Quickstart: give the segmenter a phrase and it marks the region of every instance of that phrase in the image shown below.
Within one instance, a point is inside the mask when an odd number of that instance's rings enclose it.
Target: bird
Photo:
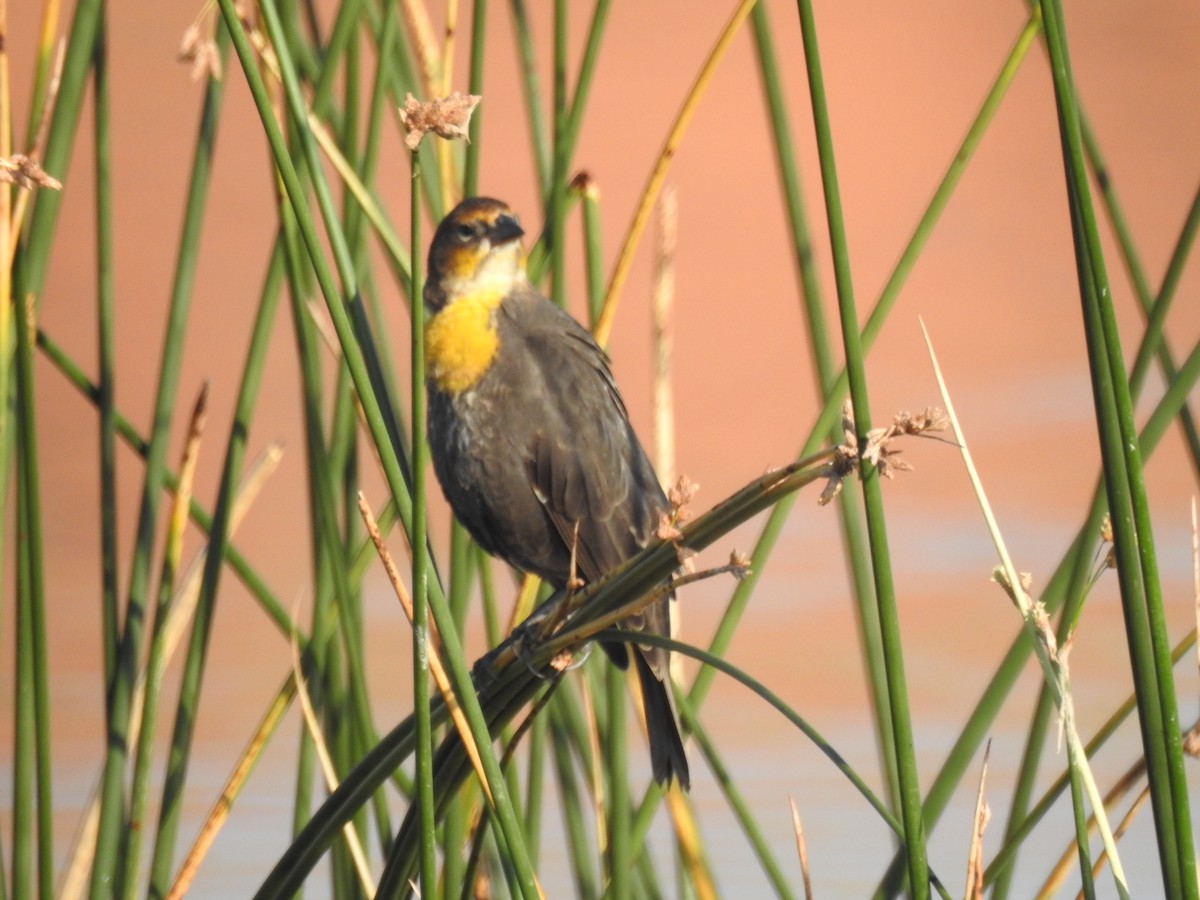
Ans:
[[[433,467],[450,508],[475,541],[488,553],[561,589],[596,580],[649,545],[670,505],[631,424],[605,352],[575,319],[540,293],[527,276],[522,226],[508,204],[486,196],[463,199],[439,224],[430,245],[424,289],[428,443]],[[689,770],[669,683],[669,650],[637,643],[633,633],[629,643],[604,643],[605,653],[623,670],[633,657],[644,703],[653,778],[660,784],[690,786]],[[672,595],[668,592],[622,624],[622,629],[669,636]]]

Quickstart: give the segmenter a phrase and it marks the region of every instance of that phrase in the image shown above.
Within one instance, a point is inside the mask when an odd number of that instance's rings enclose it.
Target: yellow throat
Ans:
[[[472,388],[491,366],[499,347],[499,336],[492,320],[492,313],[501,304],[504,294],[499,291],[477,291],[454,298],[426,323],[425,342],[427,376],[443,392],[455,395]]]

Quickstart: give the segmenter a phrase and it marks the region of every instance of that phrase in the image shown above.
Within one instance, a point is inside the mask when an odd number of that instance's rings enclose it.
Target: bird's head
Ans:
[[[507,204],[491,198],[477,197],[464,200],[444,218],[437,229],[429,251],[427,280],[424,292],[425,303],[431,311],[436,311],[458,296],[483,291],[507,294],[514,284],[524,278],[525,255],[520,240],[524,233],[515,214]]]

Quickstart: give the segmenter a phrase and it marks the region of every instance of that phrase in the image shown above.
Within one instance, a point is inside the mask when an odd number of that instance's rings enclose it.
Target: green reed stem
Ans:
[[[421,847],[420,860],[421,894],[432,897],[437,891],[436,832],[433,792],[432,733],[429,711],[429,614],[428,610],[429,580],[426,553],[412,552],[413,630],[413,700],[416,719],[416,796],[421,822],[419,837]],[[412,186],[411,191],[411,335],[412,483],[413,513],[412,545],[418,548],[426,546],[427,537],[426,496],[426,474],[428,463],[428,450],[425,440],[426,411],[425,400],[424,304],[422,298],[420,219],[419,160],[415,151],[411,157]]]
[[[1136,294],[1147,320],[1147,330],[1151,330],[1151,320],[1157,315],[1165,317],[1166,307],[1156,312],[1159,302],[1173,295],[1175,288],[1174,280],[1182,273],[1186,259],[1194,242],[1197,225],[1200,220],[1200,194],[1193,202],[1167,268],[1167,273],[1157,296],[1152,293],[1142,265],[1135,250],[1122,206],[1117,198],[1111,173],[1081,103],[1077,104],[1083,146],[1094,171],[1096,182]],[[1131,370],[1131,390],[1134,397],[1138,395],[1146,367],[1142,356],[1157,355],[1165,382],[1170,383],[1175,377],[1176,367],[1169,348],[1165,341],[1159,342],[1155,351],[1144,341]],[[1180,423],[1194,469],[1200,474],[1200,434],[1190,410],[1185,406],[1180,412]]]
[[[603,678],[604,692],[601,696],[606,698],[607,710],[602,759],[608,788],[607,797],[607,820],[608,852],[606,861],[609,880],[605,895],[620,899],[630,896],[632,874],[633,845],[631,837],[632,810],[628,787],[629,783],[628,761],[629,747],[627,728],[625,695],[626,673],[614,666],[607,666]]]
[[[17,505],[18,527],[17,642],[15,725],[13,891],[14,897],[31,896],[35,889],[43,896],[50,896],[53,889],[53,825],[49,686],[39,472],[33,376],[34,310],[28,303],[16,322]],[[36,873],[33,865],[36,840]]]
[[[536,58],[525,0],[512,0],[511,5],[515,33],[521,64],[521,81],[524,92],[526,110],[530,132],[530,145],[533,152],[535,164],[535,176],[544,209],[549,198],[551,187],[551,157],[550,142],[547,135],[542,107],[540,81],[537,74]]]
[[[144,633],[149,576],[157,526],[157,512],[165,476],[171,424],[176,401],[190,299],[195,274],[219,110],[223,93],[223,83],[210,78],[206,86],[196,147],[188,187],[183,226],[170,298],[153,415],[154,426],[150,434],[125,613],[125,629],[119,650],[116,678],[110,688],[112,717],[102,780],[100,820],[91,886],[92,897],[107,894],[117,860],[123,802],[124,772],[128,755],[127,741],[133,687]],[[221,38],[222,54],[227,53],[227,43]]]
[[[1057,707],[1049,684],[1043,680],[1028,730],[1017,781],[1010,796],[1010,807],[1005,833],[1006,840],[1010,837],[1016,824],[1026,816],[1035,785],[1038,763],[1045,747],[1052,714]],[[1095,538],[1098,534],[1103,512],[1098,490],[1094,495],[1091,509],[1076,545],[1080,552],[1070,552],[1066,558],[1069,575],[1064,594],[1065,598],[1056,634],[1058,646],[1064,646],[1070,638],[1087,596],[1090,556],[1085,551],[1088,545],[1086,538]],[[1003,897],[1008,893],[1015,867],[1010,866],[1002,870],[993,888],[993,896]],[[1072,789],[1076,788],[1077,778],[1073,778]]]
[[[787,208],[794,255],[816,377],[822,400],[829,399],[837,382],[838,366],[829,342],[828,329],[796,163],[790,125],[766,5],[757,4],[751,14],[757,57],[775,145],[775,155]],[[859,485],[851,483],[839,495],[838,500],[849,576],[852,584],[863,655],[872,699],[880,761],[892,808],[898,807],[898,776],[894,756],[887,750],[894,742],[877,605],[870,576],[869,550],[863,530]],[[836,422],[827,434],[834,443],[842,440],[841,424]]]
[[[584,818],[584,811],[591,802],[590,792],[586,791],[586,784],[582,787],[574,763],[568,725],[564,722],[565,706],[556,703],[551,710],[551,735],[550,746],[553,753],[558,789],[566,834],[565,838],[574,886],[574,895],[587,900],[601,896],[589,850],[594,843]],[[610,842],[617,837],[610,832]]]
[[[483,97],[484,87],[488,0],[474,0],[472,17],[468,93]],[[486,104],[480,104],[473,113],[469,126],[469,142],[466,149],[463,189],[464,197],[476,196],[479,191],[479,170],[482,148],[483,116],[486,111]]]
[[[948,167],[878,298],[862,331],[863,348],[871,347],[899,298],[900,292],[992,119],[1028,48],[1039,32],[1031,16],[1004,65],[1001,72]],[[772,509],[751,554],[751,572],[736,587],[709,647],[710,651],[719,656],[727,650],[746,606],[795,502],[795,497],[787,497]],[[844,370],[839,375],[798,455],[802,457],[814,452],[826,441],[826,436],[839,420],[847,383]],[[713,674],[701,668],[690,692],[691,702],[698,707],[712,683]]]
[[[44,897],[53,893],[53,855],[48,680],[42,551],[33,382],[33,351],[36,335],[36,303],[42,292],[61,200],[60,191],[41,190],[36,193],[26,238],[15,256],[13,277],[14,317],[16,336],[16,434],[11,445],[7,428],[0,438],[5,447],[14,446],[17,454],[17,637],[14,721],[12,886],[14,897],[32,896],[35,889]],[[75,9],[42,163],[45,170],[65,181],[88,73],[92,65],[101,7],[99,0],[81,0]],[[30,112],[31,123],[41,118],[48,93],[47,66],[54,50],[43,43]],[[33,872],[33,840],[37,831],[37,873]]]
[[[1061,4],[1054,0],[1042,5],[1060,126],[1093,387],[1125,620],[1139,708],[1164,885],[1168,896],[1194,897],[1198,894],[1186,779],[1183,769],[1177,710],[1153,539],[1129,391],[1099,236],[1090,198]]]
[[[867,526],[893,730],[892,752],[896,760],[904,842],[908,865],[909,889],[917,900],[929,896],[929,876],[920,792],[899,625],[878,474],[874,466],[864,465],[863,487]],[[830,123],[811,4],[806,0],[797,0],[825,199],[827,223],[831,240],[849,388],[854,411],[855,425],[861,441],[871,428],[867,385],[842,212]]]
[[[116,891],[127,900],[132,900],[138,893],[138,872],[143,840],[147,829],[143,827],[149,798],[149,779],[155,739],[155,729],[163,680],[167,664],[167,623],[175,593],[184,532],[187,524],[187,506],[194,486],[194,464],[190,476],[182,463],[179,469],[185,477],[168,516],[156,602],[143,684],[141,717],[130,733],[130,741],[136,743],[127,822],[131,823],[122,836],[121,858],[117,874]],[[201,390],[190,428],[196,428],[196,418],[204,415],[201,405],[206,403],[208,389],[206,385]],[[187,446],[193,438],[189,433],[184,452],[198,453],[198,446]]]
[[[1070,783],[1073,819],[1081,880],[1081,893],[1088,900],[1095,900],[1095,886],[1091,870],[1091,856],[1089,842],[1088,817],[1085,805],[1085,794],[1079,761],[1076,756],[1075,745],[1068,741],[1068,771]]]
[[[553,135],[550,182],[542,240],[550,245],[550,297],[557,306],[566,308],[566,267],[565,222],[567,193],[566,172],[569,160],[567,142],[568,91],[567,82],[568,0],[554,0],[553,85]]]
[[[1139,288],[1137,292],[1147,318],[1144,337],[1136,355],[1129,376],[1130,394],[1135,400],[1139,395],[1153,358],[1157,355],[1164,381],[1170,383],[1176,377],[1176,367],[1163,335],[1166,318],[1174,299],[1200,226],[1200,190],[1195,195],[1170,258],[1158,293],[1152,297]],[[1186,404],[1180,411],[1180,422],[1187,442],[1194,467],[1200,467],[1200,440],[1197,436],[1195,423]],[[1111,184],[1106,184],[1106,199],[1111,195]],[[1110,214],[1116,220],[1115,209]]]
[[[257,68],[255,56],[231,0],[218,0],[269,141],[276,164],[295,214],[341,347],[344,361],[353,379],[390,489],[404,519],[411,516],[411,504],[405,477],[393,448],[397,446],[386,423],[358,340],[369,339],[369,334],[356,335],[325,259],[323,250],[284,139],[274,120],[271,102]],[[430,608],[441,635],[452,682],[476,740],[491,787],[501,829],[520,878],[523,892],[531,897],[535,892],[533,877],[512,805],[487,738],[487,729],[464,662],[461,646],[439,585],[433,580],[430,584]],[[303,101],[291,70],[280,51],[281,70],[290,105],[298,125],[304,126]],[[263,3],[263,18],[272,34],[277,30],[272,23],[276,18],[272,3]],[[327,231],[339,231],[336,219],[326,215],[323,220]],[[322,181],[319,168],[309,167],[315,182]],[[413,552],[429,552],[426,546],[416,545]]]
[[[15,897],[32,897],[35,891],[34,850],[36,839],[36,742],[35,657],[30,590],[30,567],[27,541],[23,536],[26,503],[24,479],[18,479],[16,495],[18,521],[22,526],[18,533],[16,556],[17,593],[15,623],[16,654],[15,659],[13,764],[12,769],[12,848],[11,852],[12,890]]]
[[[686,697],[679,697],[677,701],[681,718],[714,777],[716,783],[751,847],[760,868],[770,884],[776,896],[790,899],[796,896],[778,861],[771,851],[767,836],[756,821],[751,809],[738,785],[708,733],[703,727]]]
[[[113,224],[112,205],[110,107],[106,12],[102,9],[97,28],[93,68],[95,100],[95,172],[97,283],[97,405],[99,416],[99,458],[101,557],[101,621],[105,684],[111,684],[115,671],[119,630],[116,501],[116,446],[114,396]]]
[[[568,161],[572,159],[583,120],[604,35],[612,0],[596,0],[589,25],[585,45],[576,78],[575,89],[570,102],[566,125],[562,136],[565,156]]]
[[[1156,301],[1135,249],[1107,166],[1081,108],[1080,121],[1085,150],[1095,172],[1101,196],[1119,244],[1122,257],[1137,295],[1147,316],[1161,322],[1195,238],[1196,225],[1200,218],[1200,194],[1194,201],[1174,249]],[[1026,747],[1011,801],[1005,835],[1007,841],[1015,834],[1014,830],[1028,812],[1040,757],[1044,749],[1052,705],[1043,687],[1026,739]],[[1162,336],[1161,328],[1153,329],[1148,326],[1143,334],[1130,375],[1130,392],[1135,401],[1140,394],[1149,363],[1156,354],[1166,382],[1170,385],[1177,381],[1178,370]],[[1067,589],[1068,604],[1059,627],[1059,643],[1066,641],[1068,625],[1079,613],[1071,607],[1082,603],[1090,562],[1087,554],[1079,553],[1076,557],[1071,586]],[[1008,895],[1015,867],[1010,865],[1001,870],[994,883],[993,896],[1001,900]],[[1185,402],[1179,410],[1180,423],[1189,448],[1200,446],[1195,439],[1195,426]],[[1102,510],[1098,500],[1093,500],[1093,515],[1097,528]],[[1192,449],[1193,465],[1200,465],[1200,450]]]
[[[280,632],[288,636],[297,629],[289,614],[268,587],[262,577],[231,543],[226,549],[225,561]],[[38,344],[48,361],[82,394],[93,404],[99,404],[99,390],[56,342],[44,332],[38,331]],[[119,409],[114,408],[114,423],[117,435],[135,455],[144,460],[149,450],[149,441],[139,433]],[[202,533],[208,534],[212,524],[211,515],[193,498],[189,511],[193,521]],[[177,475],[168,469],[164,476],[164,491],[173,492],[177,486]]]
[[[324,440],[322,399],[324,395],[319,342],[314,323],[308,309],[309,281],[292,206],[279,197],[280,240],[286,269],[296,357],[299,369],[310,521],[309,540],[313,569],[314,597],[311,612],[310,662],[307,689],[314,710],[323,711],[334,705],[329,697],[329,654],[338,618],[330,613],[333,592],[331,569],[339,565],[335,554],[332,560],[330,547],[337,541],[328,537],[335,527],[328,519],[334,514],[326,475],[328,460]],[[315,739],[309,728],[301,724],[295,778],[292,820],[293,835],[300,832],[311,813],[316,757]]]
[[[1017,851],[1023,842],[1043,819],[1069,785],[1071,773],[1067,771],[1059,775],[1029,812],[1005,836],[1004,842],[985,871],[985,885],[998,883],[1000,874],[1011,868]],[[1092,758],[1114,734],[1136,707],[1136,694],[1131,694],[1109,717],[1086,744],[1085,755]],[[1172,659],[1175,664],[1196,646],[1196,632],[1194,628],[1190,633],[1177,643],[1172,652]]]

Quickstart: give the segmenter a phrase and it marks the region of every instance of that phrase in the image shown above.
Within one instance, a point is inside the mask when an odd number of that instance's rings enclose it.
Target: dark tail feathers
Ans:
[[[632,654],[636,660],[646,717],[653,776],[656,781],[665,786],[674,778],[678,779],[682,789],[690,789],[690,774],[669,686],[657,677],[639,650],[635,648]]]

